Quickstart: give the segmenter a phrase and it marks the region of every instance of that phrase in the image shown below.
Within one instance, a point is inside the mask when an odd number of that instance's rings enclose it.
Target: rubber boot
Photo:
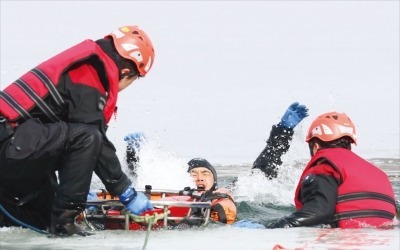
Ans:
[[[51,218],[51,222],[50,233],[55,236],[62,237],[66,237],[71,236],[75,234],[82,236],[88,236],[93,234],[84,230],[80,225],[76,224],[76,217],[82,212],[78,210],[72,210],[53,208],[53,210]]]

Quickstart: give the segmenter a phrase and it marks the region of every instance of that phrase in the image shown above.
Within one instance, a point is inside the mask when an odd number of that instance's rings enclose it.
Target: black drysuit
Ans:
[[[56,122],[50,122],[37,106],[30,111],[31,119],[17,121],[21,124],[16,128],[13,135],[0,141],[0,204],[14,217],[30,225],[44,230],[50,227],[51,221],[51,212],[53,217],[61,216],[64,210],[74,211],[70,219],[81,212],[86,205],[86,201],[90,186],[93,171],[97,174],[109,192],[114,195],[121,195],[132,183],[122,170],[114,145],[106,137],[106,126],[102,109],[103,102],[107,97],[101,94],[97,89],[87,85],[72,81],[68,74],[64,73],[61,77],[57,89],[65,102],[62,108],[56,105],[49,95],[44,101],[62,121]],[[15,224],[0,212],[0,226],[6,226]],[[97,70],[100,76],[106,74],[103,68],[95,68],[100,62],[94,62],[92,57],[88,63]],[[106,81],[102,81],[103,86],[107,91]]]

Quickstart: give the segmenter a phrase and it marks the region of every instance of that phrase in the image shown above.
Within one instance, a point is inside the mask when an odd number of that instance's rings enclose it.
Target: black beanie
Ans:
[[[214,183],[213,188],[216,189],[218,188],[217,179],[217,174],[214,167],[205,159],[201,158],[194,158],[188,162],[189,167],[187,171],[188,172],[195,168],[202,167],[209,169],[212,173],[214,178]]]

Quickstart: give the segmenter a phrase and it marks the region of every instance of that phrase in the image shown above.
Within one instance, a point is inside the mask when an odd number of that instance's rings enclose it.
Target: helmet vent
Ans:
[[[338,116],[336,115],[331,116],[336,120],[338,120]]]

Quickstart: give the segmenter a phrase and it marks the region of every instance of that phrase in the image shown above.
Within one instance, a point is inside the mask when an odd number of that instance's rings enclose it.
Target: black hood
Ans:
[[[188,172],[195,168],[202,167],[209,169],[212,173],[214,178],[214,184],[212,189],[214,189],[214,190],[218,188],[217,179],[217,174],[214,167],[205,159],[201,158],[194,158],[188,162],[189,167],[187,171]]]

